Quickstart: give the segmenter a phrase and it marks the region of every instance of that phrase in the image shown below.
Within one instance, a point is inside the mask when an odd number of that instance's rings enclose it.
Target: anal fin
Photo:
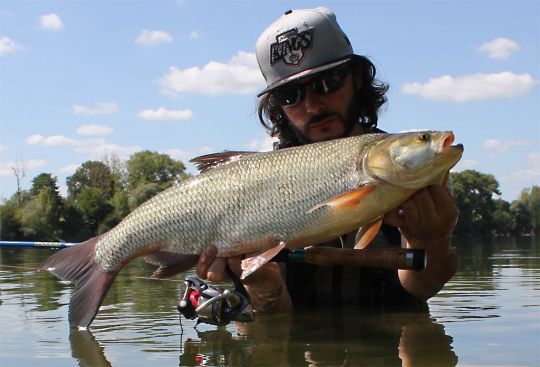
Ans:
[[[256,256],[244,259],[241,264],[242,272],[240,279],[244,279],[257,270],[269,261],[275,256],[283,249],[286,247],[286,243],[280,240],[277,245],[263,253]]]
[[[355,239],[355,244],[354,249],[363,249],[367,247],[375,237],[379,231],[381,227],[383,221],[383,217],[381,216],[370,223],[362,227],[358,232]]]

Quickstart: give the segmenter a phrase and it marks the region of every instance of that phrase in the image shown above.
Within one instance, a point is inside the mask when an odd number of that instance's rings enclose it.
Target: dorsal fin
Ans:
[[[256,154],[259,152],[247,151],[224,151],[222,152],[209,154],[196,157],[190,160],[190,162],[196,164],[197,169],[202,173],[214,168],[236,161],[246,156]]]

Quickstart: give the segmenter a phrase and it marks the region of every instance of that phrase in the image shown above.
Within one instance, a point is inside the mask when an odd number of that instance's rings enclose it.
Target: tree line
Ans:
[[[126,162],[114,157],[98,161],[86,161],[66,180],[67,196],[63,197],[60,193],[57,178],[49,173],[42,173],[33,178],[31,187],[28,191],[18,188],[15,194],[0,205],[0,239],[19,241],[56,241],[79,242],[103,233],[112,228],[134,209],[159,192],[189,177],[182,162],[174,159],[167,155],[149,151],[134,153]],[[455,230],[455,235],[494,235],[515,236],[540,234],[540,186],[533,186],[522,191],[519,198],[510,203],[500,198],[499,184],[493,175],[481,173],[473,170],[451,173],[452,190],[460,214]]]
[[[114,157],[107,158],[102,161],[86,161],[70,176],[66,179],[67,193],[65,199],[60,193],[57,177],[49,173],[42,173],[33,178],[31,187],[28,191],[18,189],[14,195],[0,205],[0,239],[20,241],[56,241],[79,242],[103,233],[112,228],[139,205],[161,191],[189,177],[182,162],[174,159],[167,155],[149,151],[134,153],[126,162]]]
[[[500,198],[499,184],[493,175],[479,172],[475,170],[467,170],[460,172],[451,172],[452,191],[459,211],[459,216],[454,233],[459,235],[486,236],[496,235],[505,236],[540,235],[540,186],[533,185],[532,187],[523,189],[517,199],[509,202]]]

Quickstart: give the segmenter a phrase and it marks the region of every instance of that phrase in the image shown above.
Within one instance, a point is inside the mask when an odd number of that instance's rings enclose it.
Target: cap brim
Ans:
[[[327,70],[348,62],[354,55],[350,55],[343,59],[327,64],[317,67],[310,69],[303,70],[303,71],[292,75],[280,80],[277,82],[269,86],[259,93],[256,97],[259,97],[266,93],[267,93],[274,89],[290,82],[304,78]]]

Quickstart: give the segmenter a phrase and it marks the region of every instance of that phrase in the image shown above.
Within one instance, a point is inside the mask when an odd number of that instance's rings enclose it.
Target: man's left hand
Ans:
[[[449,240],[458,217],[458,210],[453,199],[447,189],[446,186],[430,186],[418,191],[411,197],[397,208],[386,214],[384,218],[385,222],[399,228],[402,234],[408,241],[411,247],[425,247],[432,243],[437,243],[443,240]]]

